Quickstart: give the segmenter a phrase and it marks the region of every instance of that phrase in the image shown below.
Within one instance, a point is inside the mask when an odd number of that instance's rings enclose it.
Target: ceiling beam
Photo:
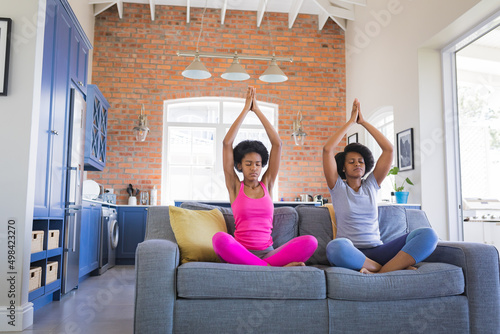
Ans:
[[[261,24],[264,16],[267,5],[268,0],[260,0],[258,5],[257,12],[257,27],[260,27]]]
[[[118,0],[116,3],[118,11],[119,17],[121,20],[123,17],[123,2],[122,0]]]
[[[340,1],[356,5],[362,6],[366,6],[366,0],[340,0]],[[330,2],[334,2],[332,1],[330,0]]]
[[[288,17],[289,17],[288,23],[289,29],[291,29],[297,17],[301,7],[303,3],[303,0],[294,0],[290,9]]]
[[[347,1],[341,0],[329,0],[329,2],[332,6],[333,5],[349,10],[354,10],[354,5],[351,3]]]
[[[326,12],[322,11],[318,15],[318,30],[322,30],[328,19],[330,17]]]
[[[320,8],[328,13],[331,18],[336,17],[349,20],[354,20],[354,10],[350,10],[343,8],[331,5],[330,1],[326,0],[313,0]]]
[[[154,21],[155,19],[155,0],[149,0],[151,16],[151,20]]]
[[[228,0],[224,0],[221,8],[221,25],[223,25],[225,21],[225,19],[227,8]]]
[[[117,3],[115,2],[111,2],[107,1],[105,2],[101,2],[89,3],[90,5],[94,5],[94,16],[96,16],[105,11]]]

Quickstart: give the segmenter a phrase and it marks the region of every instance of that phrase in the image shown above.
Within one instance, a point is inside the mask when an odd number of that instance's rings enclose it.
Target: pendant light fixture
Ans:
[[[199,57],[199,48],[198,48],[201,35],[203,31],[204,16],[207,8],[207,0],[205,3],[205,7],[202,13],[201,25],[199,34],[196,45],[196,52],[194,55],[195,59],[182,73],[183,76],[190,79],[206,79],[211,77],[211,74],[200,60]]]
[[[200,60],[199,58],[198,49],[195,55],[195,59],[182,73],[183,76],[187,78],[194,79],[206,79],[211,77],[211,74]]]
[[[273,53],[273,58],[271,59],[271,63],[267,70],[258,78],[262,81],[270,83],[283,82],[288,80],[288,78],[285,74],[279,67],[276,62],[275,56]]]
[[[195,57],[194,61],[182,72],[183,76],[190,79],[206,79],[211,77],[211,74],[199,59],[204,57],[213,58],[233,59],[232,63],[228,69],[221,75],[222,79],[233,81],[241,81],[249,79],[250,75],[246,71],[240,63],[240,60],[261,60],[270,61],[270,65],[264,73],[258,78],[262,81],[269,83],[285,82],[288,78],[276,63],[286,61],[293,62],[293,58],[280,58],[275,56],[274,51],[272,56],[250,56],[239,54],[235,51],[234,54],[214,53],[205,53],[199,52],[199,42],[203,31],[204,17],[207,7],[207,1],[206,3],[202,15],[200,31],[196,45],[196,52],[185,51],[183,52],[178,51],[177,56]],[[269,32],[271,43],[271,48],[274,50],[271,33],[269,28]],[[268,27],[269,25],[269,17],[268,19]]]
[[[142,103],[141,113],[139,117],[139,124],[133,128],[134,132],[135,132],[136,140],[141,142],[145,141],[149,131],[149,129],[147,126],[147,117],[144,113],[144,106]]]
[[[301,111],[299,111],[296,118],[293,122],[293,132],[291,136],[294,138],[295,144],[297,146],[302,146],[304,143],[307,133],[303,131],[302,126],[302,115]]]
[[[235,52],[233,60],[233,62],[231,65],[221,76],[224,79],[234,81],[241,81],[246,80],[250,78],[250,76],[245,70],[239,63],[239,60],[237,52]]]

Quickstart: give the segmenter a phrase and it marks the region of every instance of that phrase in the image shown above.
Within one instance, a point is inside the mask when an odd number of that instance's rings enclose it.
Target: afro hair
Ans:
[[[345,147],[343,152],[340,152],[335,155],[335,159],[337,164],[337,169],[338,175],[343,179],[347,179],[344,170],[343,172],[345,161],[345,157],[347,153],[352,152],[356,152],[362,155],[365,165],[365,173],[363,176],[370,172],[374,166],[375,163],[372,152],[365,146],[361,144],[357,143],[351,143]]]
[[[234,147],[233,152],[234,163],[235,169],[239,172],[243,171],[238,168],[238,164],[241,164],[243,159],[246,154],[251,153],[257,153],[261,156],[262,160],[262,167],[266,166],[268,162],[269,156],[267,149],[262,142],[254,140],[244,140]]]

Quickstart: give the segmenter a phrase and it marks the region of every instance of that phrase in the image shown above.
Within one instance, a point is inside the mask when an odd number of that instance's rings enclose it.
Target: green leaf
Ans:
[[[398,167],[394,167],[392,168],[391,168],[387,175],[397,175],[399,171],[399,168]]]
[[[410,179],[408,178],[406,178],[406,182],[411,185],[414,185]]]

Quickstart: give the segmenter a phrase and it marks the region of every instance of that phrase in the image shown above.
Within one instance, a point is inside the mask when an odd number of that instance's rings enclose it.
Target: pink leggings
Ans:
[[[308,235],[297,237],[291,240],[278,248],[267,253],[262,259],[252,253],[227,233],[223,232],[218,232],[213,236],[212,241],[215,253],[225,262],[233,264],[237,264],[263,266],[284,266],[292,262],[305,262],[312,256],[317,247],[318,243],[315,237]]]

